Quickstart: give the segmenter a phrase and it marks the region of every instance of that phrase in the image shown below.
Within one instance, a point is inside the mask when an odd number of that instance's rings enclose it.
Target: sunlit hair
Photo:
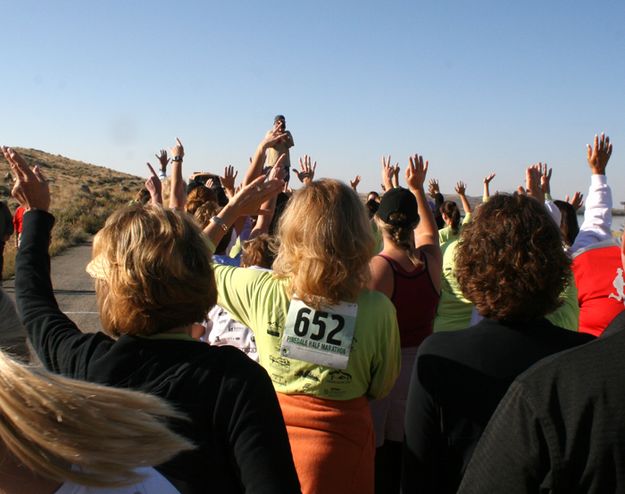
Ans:
[[[572,246],[579,232],[579,226],[577,218],[577,213],[574,207],[567,202],[559,200],[553,201],[560,211],[561,215],[560,228],[564,243],[568,247]]]
[[[404,251],[409,258],[416,267],[421,266],[422,262],[415,250],[413,238],[414,238],[414,229],[418,223],[410,225],[405,225],[407,218],[405,214],[400,212],[396,212],[389,215],[389,220],[396,224],[385,223],[378,215],[374,216],[374,220],[380,231],[386,234],[387,238],[397,247]]]
[[[271,269],[275,258],[278,247],[275,237],[265,234],[261,234],[252,239],[245,242],[242,247],[241,267],[259,266],[267,269]]]
[[[208,202],[212,202],[217,203],[217,194],[213,190],[201,185],[192,189],[189,193],[187,197],[187,202],[185,206],[185,210],[192,215],[196,212],[199,207]]]
[[[203,320],[210,309],[216,302],[216,286],[211,264],[211,255],[208,245],[194,221],[187,214],[156,206],[129,206],[116,211],[109,217],[104,227],[94,238],[93,258],[101,256],[107,267],[106,280],[96,280],[96,292],[103,328],[110,334],[117,336],[124,334],[149,335],[189,325]]]
[[[296,191],[289,202],[280,221],[279,230],[280,247],[273,268],[279,277],[287,278],[289,290],[310,305],[317,308],[322,304],[335,304],[341,301],[355,301],[370,277],[369,264],[375,243],[365,209],[355,192],[343,183],[329,179],[322,179]]]
[[[191,443],[169,430],[164,421],[184,418],[161,399],[141,393],[107,387],[69,379],[49,373],[40,367],[32,367],[19,363],[0,350],[0,451],[5,448],[21,463],[38,475],[58,481],[71,481],[81,485],[100,486],[114,486],[134,483],[142,479],[132,469],[161,464],[181,452],[194,448]]]
[[[221,209],[216,201],[209,201],[203,203],[197,207],[193,213],[193,216],[200,228],[203,229],[207,227],[210,222],[210,219],[218,213],[220,209]]]
[[[446,201],[441,205],[440,210],[441,214],[445,214],[449,219],[451,223],[451,229],[454,234],[457,234],[459,230],[460,220],[460,212],[458,207],[456,203],[452,201]]]
[[[456,256],[455,273],[463,294],[471,301],[482,316],[498,320],[525,321],[539,318],[555,310],[560,304],[560,296],[570,275],[570,260],[563,250],[559,229],[542,204],[530,197],[516,194],[511,196],[495,195],[477,209],[474,219],[462,229]]]

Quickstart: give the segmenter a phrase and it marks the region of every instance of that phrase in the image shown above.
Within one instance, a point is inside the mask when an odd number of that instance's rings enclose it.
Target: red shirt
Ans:
[[[24,212],[25,210],[23,206],[19,206],[15,211],[15,213],[13,217],[13,221],[14,229],[16,235],[20,235],[22,231],[23,217]]]
[[[625,307],[625,279],[623,275],[623,267],[621,259],[621,248],[612,241],[596,243],[589,248],[575,255],[572,266],[578,293],[578,303],[580,307],[579,331],[599,336],[610,323]]]

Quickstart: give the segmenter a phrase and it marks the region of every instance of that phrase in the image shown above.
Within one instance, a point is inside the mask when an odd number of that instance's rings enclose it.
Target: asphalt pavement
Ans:
[[[72,319],[83,332],[96,332],[102,329],[99,318],[95,294],[94,280],[86,273],[85,268],[91,257],[92,243],[88,242],[71,248],[52,258],[51,263],[51,274],[55,297],[62,311]],[[4,291],[14,300],[14,279],[10,279],[3,282]]]

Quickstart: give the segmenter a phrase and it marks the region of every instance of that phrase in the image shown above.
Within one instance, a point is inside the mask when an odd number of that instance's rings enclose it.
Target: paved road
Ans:
[[[94,282],[84,270],[91,257],[91,242],[89,242],[69,249],[52,259],[51,266],[52,281],[56,298],[60,308],[74,321],[83,332],[94,332],[102,329],[98,315],[94,287]],[[14,279],[4,281],[3,287],[7,293],[14,299]]]

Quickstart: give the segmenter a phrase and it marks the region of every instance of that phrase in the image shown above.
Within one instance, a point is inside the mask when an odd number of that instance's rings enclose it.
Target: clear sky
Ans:
[[[361,192],[379,187],[379,157],[389,153],[404,166],[410,153],[422,153],[430,162],[430,176],[440,179],[442,192],[451,192],[456,179],[467,182],[469,195],[480,195],[482,177],[492,170],[498,174],[491,188],[510,191],[522,182],[525,165],[544,160],[554,167],[553,190],[556,197],[589,187],[584,145],[604,129],[616,146],[607,172],[617,203],[625,198],[625,3],[621,0],[591,1],[354,1],[274,2],[230,1],[218,2],[1,0],[0,50],[4,67],[1,87],[0,143],[39,149],[145,176],[147,159],[155,163],[154,153],[180,137],[186,147],[185,174],[195,170],[219,171],[228,163],[242,169],[277,113],[284,113],[295,140],[292,158],[308,152],[319,162],[318,175],[346,179],[362,174]]]

